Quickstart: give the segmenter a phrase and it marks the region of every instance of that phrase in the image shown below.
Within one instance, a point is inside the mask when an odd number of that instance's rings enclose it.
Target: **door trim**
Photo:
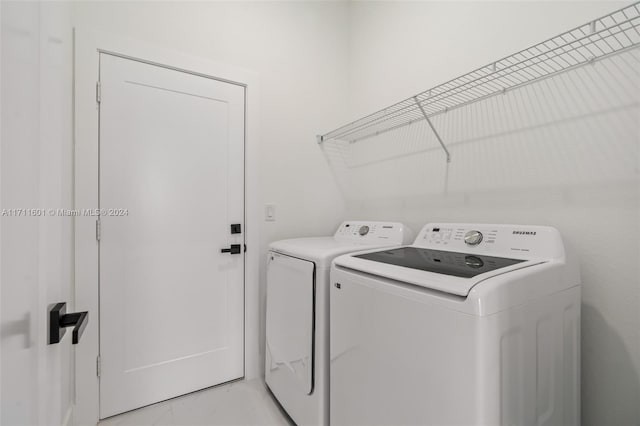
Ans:
[[[261,215],[261,202],[257,169],[259,141],[260,103],[259,76],[254,72],[165,49],[147,43],[89,29],[74,28],[74,177],[74,209],[98,209],[98,145],[99,127],[96,97],[96,84],[99,78],[99,54],[105,53],[243,86],[245,87],[245,239],[248,249],[245,255],[244,286],[244,349],[244,363],[245,379],[258,378],[260,369],[259,360],[259,230]],[[77,345],[75,360],[76,375],[74,420],[76,424],[96,424],[99,419],[99,381],[97,375],[97,361],[99,353],[99,334],[98,247],[96,239],[95,217],[77,215],[74,219],[74,288],[76,309],[89,311],[90,319],[84,334],[82,344]]]

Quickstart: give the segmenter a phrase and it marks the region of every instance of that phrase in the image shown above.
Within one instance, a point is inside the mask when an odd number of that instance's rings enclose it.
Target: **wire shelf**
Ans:
[[[640,44],[640,1],[594,20],[590,22],[432,88],[318,137],[318,143],[332,139],[347,141],[352,143],[409,125],[426,119],[430,125],[430,117],[503,93],[507,91],[575,68],[636,47]]]

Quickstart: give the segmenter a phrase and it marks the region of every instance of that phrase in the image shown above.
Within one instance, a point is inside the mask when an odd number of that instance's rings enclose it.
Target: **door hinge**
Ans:
[[[99,241],[100,241],[101,237],[101,222],[99,218],[97,221],[96,219],[96,240]]]
[[[99,356],[97,356],[96,363],[96,367],[97,377],[100,377],[101,375],[101,357]]]
[[[101,83],[99,80],[96,84],[96,101],[97,103],[101,103]]]

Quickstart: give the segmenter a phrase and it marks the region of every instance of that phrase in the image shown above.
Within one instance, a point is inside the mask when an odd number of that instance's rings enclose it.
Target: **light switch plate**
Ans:
[[[276,205],[274,204],[266,204],[265,207],[265,221],[276,221]]]

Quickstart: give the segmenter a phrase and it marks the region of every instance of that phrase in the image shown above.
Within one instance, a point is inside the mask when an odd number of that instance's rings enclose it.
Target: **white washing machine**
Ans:
[[[329,308],[328,304],[329,271],[332,260],[338,255],[374,247],[399,246],[408,242],[411,237],[408,229],[399,223],[348,221],[341,224],[333,237],[291,239],[271,243],[267,263],[266,343],[265,381],[275,397],[293,420],[299,425],[328,425],[328,404]]]
[[[452,224],[426,224],[412,246],[355,253],[335,258],[331,272],[330,303],[330,421],[336,425],[580,425],[580,280],[576,262],[567,257],[560,235],[556,229],[548,227],[508,225]]]

